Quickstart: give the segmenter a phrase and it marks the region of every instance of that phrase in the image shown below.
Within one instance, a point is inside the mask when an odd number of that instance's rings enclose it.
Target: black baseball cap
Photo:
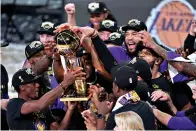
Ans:
[[[134,89],[139,96],[142,101],[148,101],[150,97],[150,92],[147,84],[143,81],[138,81],[138,83],[135,89]]]
[[[147,31],[147,27],[145,23],[136,19],[133,19],[129,21],[127,25],[122,27],[122,30],[126,32],[128,30],[140,31],[145,30]]]
[[[137,80],[137,75],[135,69],[129,66],[125,65],[120,65],[113,67],[111,71],[112,78],[114,83],[119,87],[117,88],[120,88],[124,90],[135,90],[133,89],[137,86],[138,78]]]
[[[55,24],[51,22],[45,21],[47,22],[42,22],[42,23],[38,31],[37,32],[37,33],[42,34],[55,35],[53,31],[55,30]]]
[[[144,49],[150,50],[148,51],[153,55],[157,57],[159,57],[159,55],[152,49],[148,47],[146,47],[142,44],[144,43],[138,43],[136,47],[136,52],[137,54]]]
[[[107,8],[105,4],[106,3],[100,2],[92,2],[88,4],[88,12],[91,14],[96,14],[103,13],[109,10]]]
[[[38,79],[42,76],[35,76],[33,73],[31,68],[25,68],[18,70],[13,76],[12,81],[12,85],[16,91],[20,91],[19,90],[20,85],[22,85],[37,81],[38,81]]]
[[[127,25],[123,25],[119,27],[117,32],[123,35],[125,35],[125,31],[122,30],[122,26],[123,27]]]
[[[128,66],[129,66],[135,69],[138,76],[139,76],[146,82],[151,80],[152,76],[151,68],[149,64],[144,60],[140,58],[136,57],[134,58],[129,62]]]
[[[34,41],[32,42],[25,47],[25,54],[28,60],[29,59],[32,57],[32,56],[41,51],[44,50],[44,46],[43,43],[42,43],[39,41]]]
[[[113,34],[112,32],[109,36],[109,39],[105,41],[103,41],[107,44],[111,43],[116,45],[121,46],[124,40],[124,36],[122,34],[115,32]]]
[[[117,32],[118,28],[117,23],[111,20],[103,20],[100,25],[100,28],[98,29],[99,33],[101,31],[108,31],[112,33],[115,32]]]

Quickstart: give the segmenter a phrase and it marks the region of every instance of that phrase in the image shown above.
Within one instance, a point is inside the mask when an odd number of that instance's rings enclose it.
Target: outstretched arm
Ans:
[[[155,116],[160,122],[166,126],[168,126],[168,123],[172,116],[166,113],[162,112],[161,111],[157,109],[153,109],[153,112]]]
[[[30,66],[32,67],[32,71],[33,71],[35,75],[39,75],[48,70],[48,68],[50,65],[52,61],[52,57],[49,57],[45,55],[43,58],[34,65]]]
[[[168,60],[167,53],[167,51],[158,45],[157,44],[153,46],[152,49],[166,60],[170,63],[168,64],[170,64],[180,72],[183,72],[191,76],[196,77],[196,66],[194,64],[183,62],[176,62],[172,61],[172,62]]]
[[[64,8],[67,14],[67,23],[71,25],[72,26],[76,26],[75,13],[75,5],[72,3],[68,3],[70,4],[66,4]]]
[[[64,80],[55,88],[49,92],[47,93],[38,100],[34,100],[28,101],[23,104],[21,108],[21,114],[27,114],[37,111],[39,111],[45,108],[50,105],[53,101],[61,95],[67,87],[73,83],[80,75],[82,80],[83,78],[84,80],[84,75],[86,74],[80,71],[83,69],[79,68],[78,69],[72,72],[68,72],[67,74],[64,74]]]
[[[145,45],[145,46],[150,48],[152,49],[163,58],[169,62],[169,64],[170,64],[174,67],[180,72],[183,72],[191,76],[195,77],[196,75],[196,66],[190,63],[180,62],[176,62],[170,61],[168,60],[167,51],[163,48],[155,43],[148,32],[144,31],[141,31],[139,34],[141,38],[141,39]]]
[[[106,77],[107,79],[111,80],[111,75],[105,70],[104,65],[100,59],[95,49],[94,45],[93,45],[91,40],[90,38],[86,38],[84,41],[83,45],[82,43],[83,46],[91,55],[93,65],[95,68],[96,69],[97,69],[99,73]]]

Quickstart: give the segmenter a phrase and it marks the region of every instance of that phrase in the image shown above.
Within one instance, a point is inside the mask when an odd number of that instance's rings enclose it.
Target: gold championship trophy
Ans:
[[[80,40],[79,36],[69,29],[65,29],[65,30],[60,32],[55,36],[56,44],[61,56],[61,60],[63,67],[65,71],[71,70],[72,71],[79,67],[83,67],[83,66],[80,59],[76,57],[76,52],[80,45]],[[71,94],[73,95],[63,95],[66,97],[61,98],[60,101],[88,101],[88,91],[85,80],[75,80],[74,85],[73,83],[74,89],[74,90]]]

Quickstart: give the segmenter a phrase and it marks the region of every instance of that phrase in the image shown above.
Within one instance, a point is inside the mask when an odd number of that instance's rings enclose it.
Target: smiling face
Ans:
[[[90,21],[93,25],[95,29],[99,29],[99,26],[102,21],[106,19],[106,14],[104,13],[94,13],[96,14],[91,14]]]
[[[138,36],[138,32],[133,30],[128,30],[127,32],[126,30],[125,38],[125,42],[130,53],[134,53],[136,49],[137,44],[140,42],[140,37]]]

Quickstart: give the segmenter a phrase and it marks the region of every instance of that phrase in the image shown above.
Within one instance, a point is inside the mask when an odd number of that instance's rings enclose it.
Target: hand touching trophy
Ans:
[[[65,71],[72,71],[80,67],[84,68],[80,59],[76,57],[76,52],[80,46],[80,39],[78,35],[71,30],[69,26],[65,27],[67,28],[61,28],[58,32],[55,37],[55,42],[56,40],[57,47],[61,56],[61,60],[63,67]],[[65,97],[60,99],[60,101],[88,101],[89,97],[88,96],[88,92],[86,84],[86,81],[81,79],[79,79],[75,81],[73,85],[74,87],[74,92],[71,93],[75,95],[68,95]]]

